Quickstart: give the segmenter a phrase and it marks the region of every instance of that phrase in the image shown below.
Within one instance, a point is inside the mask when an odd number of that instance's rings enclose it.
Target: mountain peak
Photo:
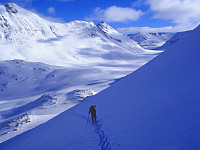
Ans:
[[[103,21],[102,21],[98,23],[97,26],[103,25],[106,26],[104,25],[109,26],[108,24]]]
[[[17,13],[18,12],[16,8],[18,6],[16,4],[12,3],[8,3],[4,5],[6,7],[6,11],[10,13]]]
[[[103,22],[98,23],[97,26],[99,28],[105,33],[112,34],[110,33],[114,34],[112,33],[117,34],[115,33],[119,34],[116,30],[106,23],[102,21]]]
[[[98,24],[102,24],[106,22],[102,21]]]

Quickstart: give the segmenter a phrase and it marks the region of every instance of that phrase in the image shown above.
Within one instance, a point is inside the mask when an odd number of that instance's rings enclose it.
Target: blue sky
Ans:
[[[174,32],[178,31],[182,31],[195,28],[200,22],[200,0],[0,0],[1,4],[9,2],[13,2],[31,11],[36,13],[46,19],[56,22],[67,22],[75,20],[81,20],[92,21],[96,23],[104,21],[119,31],[123,33],[128,33],[141,31],[154,32],[170,31]]]

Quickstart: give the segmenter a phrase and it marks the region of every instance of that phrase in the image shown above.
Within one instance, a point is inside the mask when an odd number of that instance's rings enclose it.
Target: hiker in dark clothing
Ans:
[[[96,123],[96,112],[95,107],[97,106],[91,106],[89,111],[89,115],[91,112],[92,119],[92,123]]]

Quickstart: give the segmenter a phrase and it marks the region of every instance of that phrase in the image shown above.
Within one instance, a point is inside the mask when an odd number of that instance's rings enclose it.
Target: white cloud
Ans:
[[[154,18],[166,20],[173,22],[176,26],[170,26],[157,28],[145,27],[135,27],[123,28],[119,28],[118,31],[122,33],[127,33],[146,32],[178,32],[182,31],[191,30],[198,26],[200,23],[200,7],[199,9],[200,4],[200,0],[146,0],[146,2],[143,1],[143,0],[139,0],[134,3],[133,2],[133,6],[140,6],[140,2],[144,2],[144,4],[149,6],[149,11],[147,12],[153,12],[154,14]]]
[[[118,28],[117,31],[119,31],[121,33],[125,34],[126,32],[126,34],[130,33],[145,32],[153,32],[151,33],[158,32],[167,32],[171,31],[173,27],[169,26],[169,27],[158,28],[144,27],[136,27],[122,28]]]
[[[170,20],[177,24],[194,24],[198,22],[199,22],[200,18],[200,7],[199,9],[200,4],[200,0],[147,0],[147,2],[150,6],[150,10],[154,12],[155,13],[154,17],[156,18]]]
[[[141,32],[155,33],[156,32],[179,32],[184,31],[191,30],[198,26],[198,24],[195,25],[187,26],[178,25],[174,27],[170,26],[157,28],[145,27],[136,27],[122,28],[118,28],[117,31],[121,32],[119,33],[127,34]]]
[[[113,6],[106,8],[107,9],[96,8],[91,16],[86,18],[86,20],[90,21],[99,20],[97,21],[102,21],[102,20],[106,22],[124,22],[135,21],[139,19],[143,14],[144,13],[140,10],[136,10],[132,8],[124,7]]]
[[[47,10],[48,13],[51,14],[55,14],[56,12],[54,7],[49,7]]]

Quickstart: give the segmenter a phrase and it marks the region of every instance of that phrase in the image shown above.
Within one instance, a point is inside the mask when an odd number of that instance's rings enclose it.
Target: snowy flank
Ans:
[[[125,77],[108,88],[99,93],[94,96],[87,98],[81,103],[57,116],[45,123],[12,139],[0,144],[0,149],[4,150],[27,149],[31,150],[50,149],[54,150],[58,149],[79,150],[86,149],[91,150],[100,149],[104,150],[113,149],[127,149],[146,150],[150,149],[155,150],[167,150],[171,149],[180,150],[196,150],[200,148],[200,121],[199,117],[200,111],[200,79],[199,81],[200,73],[199,67],[200,61],[200,44],[200,27],[198,27],[171,46],[170,48],[135,72]],[[88,121],[88,113],[90,105],[96,105],[98,121],[96,124],[91,124],[90,118]]]

